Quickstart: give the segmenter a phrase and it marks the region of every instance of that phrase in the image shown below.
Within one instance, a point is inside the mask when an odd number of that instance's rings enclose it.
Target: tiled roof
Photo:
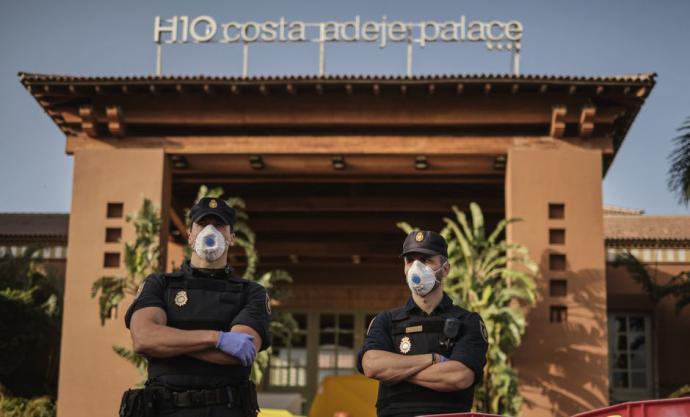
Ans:
[[[690,241],[690,216],[673,216],[621,215],[606,215],[604,218],[604,231],[605,239],[610,240],[677,240]]]
[[[628,208],[610,205],[605,205],[603,209],[604,215],[642,215],[645,213],[643,209],[638,209]]]
[[[48,237],[67,238],[68,232],[69,214],[65,213],[0,213],[0,237]]]
[[[263,76],[218,76],[200,75],[174,76],[170,75],[126,76],[84,76],[39,74],[20,72],[19,76],[22,82],[105,82],[182,82],[186,81],[211,82],[270,82],[313,81],[337,82],[344,81],[389,81],[393,82],[436,81],[522,81],[545,82],[576,82],[621,83],[630,83],[639,84],[654,83],[656,75],[655,73],[645,73],[626,75],[602,76],[543,75],[483,74],[452,74],[418,75],[409,76],[403,75],[289,75]]]

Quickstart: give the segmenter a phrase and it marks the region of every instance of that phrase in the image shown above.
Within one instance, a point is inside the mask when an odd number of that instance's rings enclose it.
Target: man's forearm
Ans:
[[[148,356],[162,358],[177,356],[201,351],[215,347],[219,332],[211,330],[182,330],[158,324],[151,324],[137,329],[137,335],[133,334],[134,346],[135,351]]]
[[[369,350],[364,355],[362,362],[362,366],[367,377],[387,382],[397,382],[405,380],[428,367],[432,364],[432,354],[410,355],[403,355],[385,351],[377,350]]]
[[[211,348],[189,353],[187,355],[203,361],[221,365],[239,365],[240,361],[236,358],[221,351],[214,348]]]
[[[465,389],[472,385],[474,381],[474,372],[463,364],[457,361],[452,360],[441,363],[434,364],[407,378],[407,381],[436,391],[447,392]]]

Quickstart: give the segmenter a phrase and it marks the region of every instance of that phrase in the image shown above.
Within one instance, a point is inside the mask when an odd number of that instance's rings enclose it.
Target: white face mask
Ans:
[[[224,237],[214,226],[209,224],[200,231],[195,240],[192,248],[198,256],[208,262],[212,262],[220,258],[227,248],[227,243]]]
[[[425,296],[432,291],[437,283],[440,283],[437,278],[437,274],[443,267],[442,265],[438,270],[434,270],[430,267],[417,260],[415,260],[409,269],[406,276],[409,288],[419,296]]]

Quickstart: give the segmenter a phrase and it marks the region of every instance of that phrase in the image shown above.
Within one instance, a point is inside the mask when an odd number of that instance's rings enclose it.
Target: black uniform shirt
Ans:
[[[247,325],[260,334],[262,341],[261,351],[269,347],[270,301],[264,287],[257,283],[237,277],[231,267],[220,269],[203,269],[190,267],[189,262],[184,262],[179,271],[169,274],[156,273],[148,276],[142,284],[139,293],[126,313],[125,324],[129,329],[132,315],[135,311],[147,307],[159,307],[167,313],[167,326],[188,330],[208,330],[229,331],[233,325]],[[165,375],[222,376],[229,378],[228,383],[238,383],[247,378],[251,368],[232,365],[218,365],[196,359],[186,355],[170,358],[149,358],[149,377],[156,377]]]
[[[428,315],[419,308],[411,297],[403,308],[385,311],[377,315],[371,322],[363,345],[358,356],[358,370],[363,373],[362,362],[363,355],[369,350],[380,350],[400,354],[440,353],[452,360],[459,361],[474,372],[474,384],[465,390],[448,393],[441,393],[405,381],[398,383],[381,383],[377,405],[379,415],[405,414],[394,410],[403,406],[406,411],[428,414],[436,413],[469,411],[472,405],[474,386],[482,381],[488,346],[486,330],[480,316],[454,305],[448,295],[444,293],[442,300],[433,312]],[[441,334],[424,332],[405,334],[400,334],[399,328],[401,323],[417,323],[427,321],[442,321],[445,316],[459,319],[462,325],[451,350],[439,347],[439,341],[445,337]],[[402,342],[406,336],[410,345]],[[390,401],[382,400],[382,396],[389,397]],[[410,404],[404,405],[405,400]]]

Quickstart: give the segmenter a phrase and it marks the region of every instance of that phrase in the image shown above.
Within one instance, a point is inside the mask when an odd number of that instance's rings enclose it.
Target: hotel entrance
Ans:
[[[466,211],[470,201],[477,201],[484,210],[488,227],[493,227],[504,214],[504,173],[497,169],[493,175],[471,175],[467,167],[462,175],[383,175],[354,175],[333,169],[328,158],[321,158],[321,173],[314,165],[301,172],[287,172],[271,166],[279,158],[263,157],[264,168],[257,173],[249,166],[247,158],[243,163],[221,162],[221,155],[198,155],[184,158],[185,164],[173,170],[171,206],[175,212],[183,213],[195,199],[199,186],[220,187],[225,191],[224,197],[238,197],[244,200],[249,218],[246,222],[256,234],[256,248],[260,258],[258,274],[277,269],[288,271],[294,282],[284,288],[290,293],[273,310],[290,312],[298,325],[298,332],[289,341],[276,336],[272,341],[273,352],[262,385],[262,391],[270,393],[299,393],[307,408],[325,376],[356,374],[356,354],[362,343],[369,322],[380,311],[402,305],[409,295],[402,271],[402,261],[399,256],[405,235],[396,223],[406,222],[421,228],[439,230],[444,227],[443,217],[453,217],[452,205]],[[172,229],[168,261],[178,266],[182,259],[173,254],[181,254],[186,241],[183,231]],[[231,264],[242,272],[246,261],[242,248],[232,248]],[[368,163],[367,158],[359,158],[355,169],[375,171],[377,162]],[[213,175],[197,173],[210,166],[218,167]],[[409,172],[414,172],[414,158],[407,158]],[[459,157],[455,163],[458,167],[471,164]],[[313,183],[302,179],[312,175]],[[354,163],[343,157],[344,164]]]
[[[148,197],[160,211],[164,264],[168,270],[182,261],[185,238],[184,212],[191,206],[201,185],[223,187],[225,197],[243,198],[256,239],[260,271],[286,269],[293,277],[289,296],[273,309],[292,312],[300,330],[291,341],[274,340],[275,351],[262,386],[263,392],[294,392],[310,401],[324,376],[353,373],[356,353],[372,314],[402,304],[407,296],[399,255],[404,235],[396,223],[404,221],[421,228],[440,230],[453,205],[465,211],[472,200],[482,207],[490,229],[503,217],[523,219],[507,228],[506,240],[524,245],[539,267],[537,304],[529,310],[522,346],[512,357],[530,416],[564,416],[609,404],[606,285],[601,181],[654,82],[654,74],[607,77],[529,76],[514,75],[226,77],[84,77],[20,74],[21,82],[66,136],[65,151],[74,158],[60,373],[59,416],[96,416],[103,408],[116,409],[122,392],[138,380],[137,372],[113,353],[112,345],[130,346],[131,340],[121,320],[110,320],[102,327],[90,291],[96,277],[123,274],[123,242],[134,241],[134,228],[124,215],[135,212]],[[246,263],[241,251],[234,251],[232,263],[241,270]],[[106,239],[113,230],[121,232],[121,241]]]

